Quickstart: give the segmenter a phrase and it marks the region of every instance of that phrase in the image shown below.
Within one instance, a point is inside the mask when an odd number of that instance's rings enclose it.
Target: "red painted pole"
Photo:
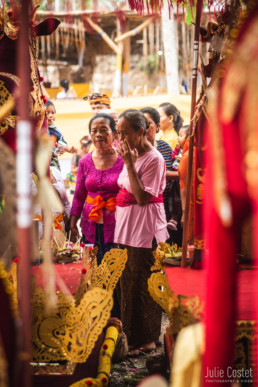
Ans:
[[[186,194],[185,215],[183,232],[182,253],[181,267],[185,267],[187,264],[186,262],[187,246],[189,227],[190,199],[191,199],[192,176],[193,164],[193,147],[194,143],[193,128],[193,124],[192,120],[194,115],[194,111],[196,103],[197,81],[198,64],[199,50],[199,42],[200,26],[202,7],[202,0],[197,0],[196,13],[195,29],[194,44],[194,56],[193,60],[192,81],[191,111],[190,132],[188,159],[187,177]]]
[[[32,144],[32,128],[29,113],[30,66],[29,39],[29,13],[31,9],[31,4],[30,0],[21,0],[21,19],[18,46],[18,59],[17,68],[20,79],[20,96],[18,106],[19,121],[17,125],[17,154],[16,158],[17,184],[17,215],[18,237],[18,249],[20,260],[19,285],[18,283],[19,306],[21,321],[21,372],[19,380],[19,386],[31,387],[31,366],[30,368],[31,354],[31,280],[32,242],[31,189],[31,178],[32,158],[31,154]]]

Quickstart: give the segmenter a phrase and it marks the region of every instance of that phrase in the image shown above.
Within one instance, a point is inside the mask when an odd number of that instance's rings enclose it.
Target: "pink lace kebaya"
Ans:
[[[89,215],[93,208],[86,200],[88,194],[92,199],[99,195],[105,200],[116,197],[119,190],[117,182],[119,176],[123,168],[123,160],[119,154],[113,166],[105,170],[96,169],[92,160],[92,152],[82,158],[79,163],[77,176],[77,180],[71,212],[71,215],[75,215],[80,218],[82,214],[81,225],[82,232],[90,243],[95,243],[96,227],[96,223],[89,218]],[[115,220],[115,212],[104,208],[103,209],[104,242],[107,243],[113,242],[114,238]]]

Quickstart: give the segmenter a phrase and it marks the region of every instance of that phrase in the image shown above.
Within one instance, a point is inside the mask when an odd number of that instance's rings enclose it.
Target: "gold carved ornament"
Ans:
[[[170,245],[167,243],[160,242],[153,254],[154,260],[154,264],[151,268],[151,271],[158,271],[165,272],[165,266],[164,266],[166,258],[180,257],[181,255],[181,248],[178,248],[176,244]]]
[[[93,348],[98,337],[106,325],[109,318],[113,304],[113,290],[124,269],[127,259],[127,250],[111,249],[104,257],[100,266],[95,263],[97,250],[93,249],[91,252],[89,248],[83,252],[83,260],[84,268],[82,272],[79,285],[75,296],[66,296],[60,292],[57,293],[57,309],[48,314],[45,311],[46,300],[47,296],[41,288],[36,287],[33,296],[33,351],[35,362],[44,362],[66,360],[81,363],[86,361]],[[117,336],[113,334],[111,335],[117,341]]]
[[[17,289],[15,286],[18,284],[13,282],[12,278],[8,272],[7,272],[4,264],[1,260],[0,263],[0,278],[2,281],[5,291],[9,298],[9,303],[14,319],[17,315],[18,311],[17,306],[18,308],[17,299],[17,295],[16,291]],[[16,264],[14,262],[14,267],[13,268],[16,273],[17,268]]]
[[[106,290],[97,288],[88,291],[81,300],[80,305],[76,306],[73,296],[66,296],[60,292],[56,295],[58,299],[56,312],[48,314],[45,311],[46,295],[42,289],[38,287],[34,290],[33,299],[33,334],[32,338],[33,342],[33,354],[35,362],[43,362],[67,360],[78,363],[85,362],[93,349],[96,342],[100,334],[106,325],[113,306],[112,293]]]
[[[0,254],[6,265],[6,269],[9,269],[13,257],[17,254],[16,249],[16,163],[14,154],[7,144],[0,138],[0,195],[1,199],[4,199],[4,206],[0,218]]]
[[[18,120],[18,116],[9,114],[0,122],[0,135],[2,135],[7,131],[9,127],[15,128],[16,124]],[[11,99],[12,95],[6,87],[4,81],[0,79],[0,107],[2,107]],[[19,84],[19,78],[13,75],[14,74],[5,73],[1,72],[0,75],[7,77],[13,80],[17,87]]]
[[[5,35],[9,38],[13,40],[17,39],[18,35],[18,27],[15,22],[12,16],[12,13],[10,9],[7,9],[7,5],[4,3],[2,8],[0,8],[0,39],[2,39]]]
[[[201,320],[202,315],[204,307],[204,304],[200,302],[198,295],[191,299],[185,296],[181,295],[176,295],[174,291],[170,290],[167,278],[165,274],[161,273],[153,273],[148,280],[148,289],[151,296],[163,309],[166,313],[169,319],[170,323],[170,334],[177,334],[182,328]]]
[[[127,250],[117,249],[111,249],[109,252],[105,253],[104,257],[100,265],[97,267],[96,259],[92,261],[93,268],[92,272],[91,285],[92,288],[100,287],[112,291],[114,290],[119,279],[125,267],[127,260]]]
[[[96,288],[100,288],[108,290],[113,292],[120,277],[125,267],[128,258],[127,254],[127,250],[117,249],[112,249],[105,254],[100,265],[98,267],[96,257],[97,251],[97,247],[95,247],[91,250],[88,248],[83,250],[83,267],[84,265],[83,273],[81,276],[78,287],[74,296],[76,305],[78,305],[81,299],[87,290]]]

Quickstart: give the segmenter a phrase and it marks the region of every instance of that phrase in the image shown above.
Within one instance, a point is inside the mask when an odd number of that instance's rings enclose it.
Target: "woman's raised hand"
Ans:
[[[137,149],[134,149],[132,151],[127,141],[125,139],[121,145],[121,149],[120,154],[123,159],[126,166],[126,167],[130,167],[134,165],[138,157],[138,153]]]

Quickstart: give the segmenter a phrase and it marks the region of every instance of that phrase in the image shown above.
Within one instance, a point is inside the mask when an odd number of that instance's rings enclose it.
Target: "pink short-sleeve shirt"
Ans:
[[[117,207],[116,214],[116,222],[114,242],[134,247],[151,248],[153,238],[156,237],[157,243],[161,242],[165,242],[168,237],[166,217],[163,203],[150,203],[144,206],[140,206],[136,204],[125,207]],[[166,169],[165,162],[161,154],[154,148],[135,162],[135,168],[142,183],[145,191],[156,197],[163,193],[166,185]],[[132,193],[128,173],[125,164],[119,177],[118,182],[119,187]]]

